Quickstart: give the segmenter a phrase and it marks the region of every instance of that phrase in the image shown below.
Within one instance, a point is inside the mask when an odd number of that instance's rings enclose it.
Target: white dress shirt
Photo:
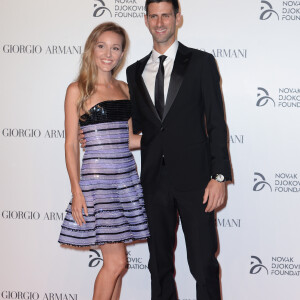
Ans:
[[[146,65],[142,75],[150,96],[155,106],[155,81],[159,66],[159,62],[160,62],[159,58],[162,54],[158,53],[157,51],[153,49],[152,53]],[[163,55],[167,56],[163,64],[164,66],[164,93],[165,105],[166,103],[167,96],[170,80],[171,75],[173,68],[175,59],[179,44],[177,40],[168,48],[168,49]]]

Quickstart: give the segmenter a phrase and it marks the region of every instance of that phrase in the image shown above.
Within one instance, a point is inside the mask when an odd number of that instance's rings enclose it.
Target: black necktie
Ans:
[[[164,68],[163,64],[167,56],[163,55],[161,55],[160,57],[159,55],[160,62],[158,71],[156,76],[155,85],[155,106],[157,111],[160,118],[161,119],[163,118],[164,108]]]

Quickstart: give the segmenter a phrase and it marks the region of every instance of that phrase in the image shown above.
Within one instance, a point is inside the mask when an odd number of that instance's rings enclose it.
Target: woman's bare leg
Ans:
[[[124,271],[118,278],[116,283],[115,288],[113,292],[113,296],[112,294],[111,300],[119,300],[120,298],[121,291],[122,281],[122,277],[123,279]]]
[[[118,243],[114,244],[107,244],[100,246],[101,251],[103,256],[103,265],[96,278],[94,286],[94,291],[93,300],[112,300],[113,293],[116,287],[120,288],[121,276],[127,264],[126,249],[124,243]]]

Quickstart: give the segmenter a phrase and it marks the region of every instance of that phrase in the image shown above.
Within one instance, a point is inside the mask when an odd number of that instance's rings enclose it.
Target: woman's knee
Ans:
[[[109,261],[104,262],[104,267],[106,267],[109,271],[110,272],[116,276],[118,276],[125,270],[127,265],[127,261],[126,258],[120,257],[116,258],[114,258],[109,260]]]

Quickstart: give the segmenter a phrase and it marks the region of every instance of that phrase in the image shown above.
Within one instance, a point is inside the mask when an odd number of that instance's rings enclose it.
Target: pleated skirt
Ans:
[[[75,246],[85,247],[110,243],[131,242],[135,240],[141,240],[149,238],[149,233],[143,197],[142,189],[136,168],[135,160],[128,147],[128,121],[119,121],[82,126],[83,131],[86,139],[86,149],[82,163],[80,184],[88,209],[88,216],[83,215],[86,223],[80,226],[75,222],[72,216],[72,199],[66,210],[66,215],[62,225],[59,239],[59,243]]]

